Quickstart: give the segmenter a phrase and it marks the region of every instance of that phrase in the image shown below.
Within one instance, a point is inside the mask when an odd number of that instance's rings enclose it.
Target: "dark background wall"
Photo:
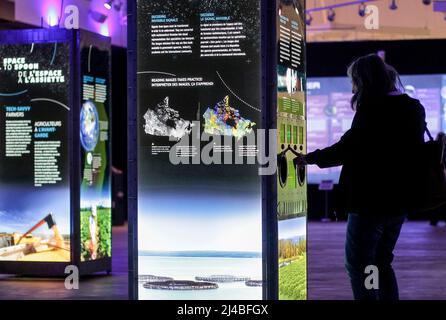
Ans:
[[[126,186],[127,158],[127,49],[114,46],[112,49],[112,137],[112,164],[114,168],[113,175],[113,201],[114,205],[113,216],[113,224],[118,225],[123,224],[127,218],[127,204],[126,200],[127,190]]]
[[[307,73],[308,77],[340,76],[345,76],[347,67],[354,59],[360,56],[381,51],[386,51],[386,62],[392,65],[402,74],[425,74],[446,73],[446,40],[412,40],[408,41],[371,41],[347,42],[307,43]]]
[[[127,128],[127,52],[126,48],[114,47],[112,49],[112,73],[113,77],[112,82],[113,120],[113,126],[112,130],[113,138],[113,165],[120,169],[126,169],[127,137],[126,139]]]

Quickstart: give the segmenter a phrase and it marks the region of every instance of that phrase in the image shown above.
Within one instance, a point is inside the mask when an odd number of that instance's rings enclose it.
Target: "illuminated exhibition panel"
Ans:
[[[327,77],[325,78],[312,78],[308,79],[307,95],[308,113],[308,151],[313,151],[336,143],[351,126],[354,115],[350,102],[352,96],[351,89],[351,81],[346,77]],[[402,75],[401,80],[406,93],[412,97],[419,100],[425,108],[426,114],[426,120],[431,133],[435,136],[440,132],[445,131],[446,90],[445,75]],[[341,167],[330,168],[326,169],[320,169],[316,166],[308,166],[308,177],[309,183],[319,183],[323,180],[332,180],[336,183],[338,183]]]
[[[277,143],[278,153],[277,159],[278,163],[277,185],[278,255],[279,262],[278,275],[279,280],[278,293],[279,299],[294,300],[306,299],[306,227],[307,197],[306,168],[297,164],[297,155],[306,153],[306,113],[305,90],[306,81],[305,58],[305,5],[303,0],[287,1],[279,1],[277,24],[278,58],[277,70],[278,74],[277,84],[277,123],[278,139]]]
[[[0,151],[0,263],[0,273],[62,275],[67,265],[78,265],[81,274],[111,269],[111,203],[109,161],[110,61],[110,40],[83,31],[51,30],[28,30],[0,32],[0,139],[2,147]],[[98,260],[94,263],[80,263],[87,260]]]
[[[289,37],[301,37],[295,42],[288,42],[289,47],[299,46],[288,61],[276,68],[276,34],[271,36],[274,52],[267,55],[266,32],[261,22],[267,16],[276,22],[277,10],[266,10],[272,3],[278,11],[279,3],[258,0],[236,1],[227,0],[219,1],[154,1],[142,0],[129,3],[129,63],[130,76],[129,127],[129,185],[130,247],[136,255],[130,264],[131,295],[140,299],[258,299],[279,297],[272,288],[279,283],[278,272],[269,271],[268,265],[278,267],[277,257],[272,258],[268,248],[278,249],[278,240],[265,232],[265,225],[277,230],[277,211],[280,206],[280,220],[286,221],[281,230],[291,237],[283,240],[292,244],[294,254],[283,258],[284,274],[291,274],[306,268],[303,252],[305,229],[305,217],[306,206],[305,171],[293,166],[294,152],[305,152],[304,65],[302,21],[295,18],[297,6],[301,10],[300,4],[282,3],[283,15],[291,18],[284,26],[289,29]],[[259,174],[260,156],[266,149],[259,147],[261,129],[276,128],[268,120],[277,116],[288,131],[284,133],[292,152],[285,154],[288,171],[285,189],[279,189],[280,204],[274,203],[271,210],[266,210],[268,199],[276,199],[277,189],[266,192],[265,184],[266,178]],[[305,284],[301,283],[287,298],[305,298]],[[283,70],[285,79],[278,91],[265,82],[275,83]],[[266,89],[275,96],[280,95],[279,101],[265,102]],[[274,74],[266,77],[265,64],[274,63]],[[269,156],[274,159],[270,176],[275,179],[275,151]]]
[[[104,40],[100,41],[96,40],[96,35],[87,33],[82,35],[80,40],[81,76],[80,143],[81,155],[81,179],[80,218],[80,227],[81,261],[87,261],[105,259],[111,259],[111,207],[111,186],[110,131],[111,89],[110,78],[110,43]]]
[[[139,278],[138,295],[140,299],[262,299],[261,179],[257,172],[255,142],[245,143],[246,136],[254,136],[261,124],[260,95],[260,38],[259,1],[253,0],[240,2],[232,1],[193,1],[138,1],[138,60],[137,64],[138,96],[137,126],[138,134],[138,270]],[[222,163],[209,163],[206,155],[221,159]],[[237,158],[246,164],[234,164]],[[254,159],[254,165],[245,163]]]

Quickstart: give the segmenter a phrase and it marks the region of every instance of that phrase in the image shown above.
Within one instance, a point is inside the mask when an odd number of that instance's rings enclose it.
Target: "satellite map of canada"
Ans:
[[[220,101],[213,107],[209,107],[203,115],[205,122],[204,129],[206,133],[213,135],[220,135],[233,136],[239,139],[251,132],[256,124],[253,122],[240,116],[240,111],[230,106],[229,101],[229,96],[225,96],[222,101]]]

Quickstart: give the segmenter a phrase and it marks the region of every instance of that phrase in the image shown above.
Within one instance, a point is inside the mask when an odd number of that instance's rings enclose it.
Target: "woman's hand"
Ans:
[[[299,156],[298,154],[294,160],[294,163],[298,166],[304,166],[308,165],[307,161],[306,160],[306,156],[303,154],[299,154]]]

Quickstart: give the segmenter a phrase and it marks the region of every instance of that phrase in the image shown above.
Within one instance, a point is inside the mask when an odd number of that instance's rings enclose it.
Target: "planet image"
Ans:
[[[83,104],[80,115],[80,137],[81,143],[83,147],[86,151],[93,151],[98,143],[100,131],[99,122],[99,116],[95,105],[92,101],[88,101]]]

